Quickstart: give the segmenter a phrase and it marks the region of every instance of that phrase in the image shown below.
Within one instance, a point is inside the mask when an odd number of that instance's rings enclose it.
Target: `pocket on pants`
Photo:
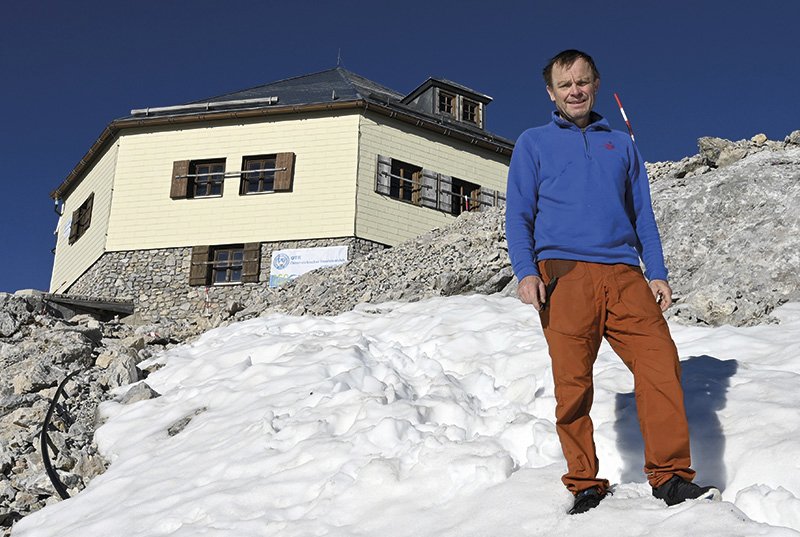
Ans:
[[[551,282],[553,278],[558,277],[558,281],[550,297],[546,308],[540,311],[540,318],[544,329],[570,336],[582,338],[589,337],[596,332],[596,310],[591,279],[586,277],[587,271],[585,264],[580,262],[561,260],[545,260],[540,263],[540,271],[544,278],[545,284]]]
[[[631,315],[642,317],[662,317],[663,314],[659,305],[656,301],[651,289],[642,273],[641,268],[627,265],[621,265],[615,275],[619,293],[620,302]]]

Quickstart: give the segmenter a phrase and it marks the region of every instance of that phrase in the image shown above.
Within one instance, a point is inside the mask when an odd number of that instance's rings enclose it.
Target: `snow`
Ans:
[[[78,495],[22,519],[13,530],[14,537],[289,536],[563,536],[608,533],[619,536],[703,535],[709,537],[800,535],[800,304],[786,304],[774,312],[782,324],[743,328],[670,326],[680,352],[698,484],[717,484],[723,491],[723,502],[691,501],[669,508],[653,497],[642,473],[643,458],[630,373],[605,343],[596,364],[594,420],[602,475],[615,483],[614,493],[586,515],[567,516],[573,498],[559,481],[565,467],[554,427],[554,400],[547,348],[535,310],[512,298],[475,295],[372,305],[335,317],[269,316],[210,331],[191,344],[172,349],[150,361],[164,366],[146,380],[162,397],[127,405],[106,402],[100,410],[107,421],[96,433],[97,444],[112,466]]]

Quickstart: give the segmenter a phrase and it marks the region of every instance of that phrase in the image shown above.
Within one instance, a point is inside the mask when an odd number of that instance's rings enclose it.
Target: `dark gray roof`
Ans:
[[[334,92],[337,99],[347,100],[367,98],[371,94],[377,94],[390,99],[399,100],[403,98],[402,94],[340,67],[336,67],[325,71],[294,77],[199,101],[197,102],[209,102],[243,99],[258,98],[275,96],[279,98],[278,103],[284,105],[307,104],[321,102],[329,102]]]
[[[238,91],[190,102],[184,104],[192,105],[277,97],[276,106],[290,106],[374,98],[384,102],[401,100],[405,95],[340,67],[336,67],[325,71],[289,78]],[[197,109],[159,111],[155,109],[148,112],[146,117],[160,117],[193,114],[197,113]],[[243,103],[220,106],[215,106],[214,110],[231,110],[251,108],[264,105]],[[120,119],[129,119],[138,116],[127,116]]]

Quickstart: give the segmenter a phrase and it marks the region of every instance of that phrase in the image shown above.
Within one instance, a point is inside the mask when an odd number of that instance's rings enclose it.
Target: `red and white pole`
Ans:
[[[635,143],[635,139],[630,122],[628,119],[621,102],[617,94],[618,93],[614,93],[614,97],[619,107],[622,116],[625,122],[631,138]]]

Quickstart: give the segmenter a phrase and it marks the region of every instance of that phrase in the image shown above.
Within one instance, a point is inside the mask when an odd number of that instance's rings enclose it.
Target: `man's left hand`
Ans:
[[[666,280],[653,280],[648,283],[654,296],[654,297],[659,304],[662,312],[667,310],[672,304],[672,291],[670,286]]]

